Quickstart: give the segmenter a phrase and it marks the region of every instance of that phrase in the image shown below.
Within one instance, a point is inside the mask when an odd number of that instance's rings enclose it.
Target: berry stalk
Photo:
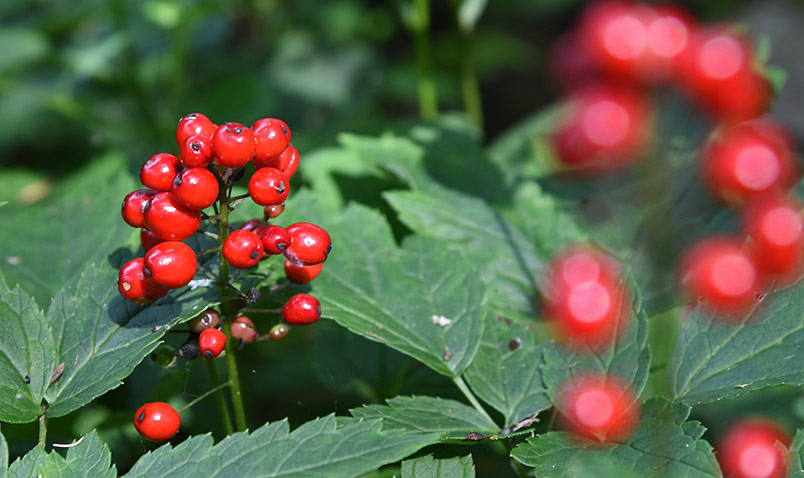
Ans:
[[[47,422],[46,413],[43,412],[39,417],[39,434],[38,439],[39,437],[38,446],[43,450],[45,450],[47,431]]]
[[[478,412],[492,423],[494,423],[496,428],[499,429],[499,427],[496,423],[488,414],[463,380],[462,377],[457,377],[452,380],[460,390]]]
[[[226,434],[230,435],[234,433],[231,416],[224,395],[222,387],[218,384],[220,383],[214,361],[210,360],[204,360],[206,362],[215,394],[216,401]],[[231,386],[231,382],[227,381],[224,385]]]

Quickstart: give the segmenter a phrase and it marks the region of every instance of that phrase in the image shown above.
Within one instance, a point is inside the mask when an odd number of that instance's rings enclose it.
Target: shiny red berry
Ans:
[[[143,189],[137,190],[130,193],[125,197],[121,206],[121,213],[123,218],[126,223],[133,227],[142,227],[144,223],[144,214],[152,197],[157,192],[152,190]]]
[[[148,281],[161,286],[172,289],[182,287],[188,284],[197,273],[197,259],[194,251],[186,244],[176,241],[166,241],[155,246],[146,253],[144,260],[144,274]]]
[[[164,240],[184,240],[193,235],[199,228],[201,224],[201,219],[199,211],[186,208],[182,205],[168,192],[160,192],[153,196],[144,215],[144,225],[156,235]]]
[[[628,384],[612,376],[590,374],[572,378],[559,390],[558,407],[564,426],[579,439],[602,443],[621,442],[627,439],[634,431],[639,421],[640,411],[636,396]]]
[[[230,168],[238,168],[247,164],[253,158],[255,147],[254,135],[251,129],[238,123],[229,122],[218,127],[212,137],[212,152],[216,159],[218,165]]]
[[[163,297],[168,293],[168,289],[157,285],[147,281],[144,272],[144,262],[143,258],[136,258],[127,262],[119,271],[118,284],[118,291],[125,298],[138,304],[148,304],[159,298]]]
[[[267,254],[275,255],[282,254],[284,251],[291,243],[291,238],[288,232],[282,227],[274,225],[270,225],[261,232],[260,236],[264,249]]]
[[[211,137],[199,135],[188,136],[180,145],[179,152],[179,159],[185,167],[206,167],[213,158],[211,146]]]
[[[140,231],[140,235],[141,245],[144,251],[146,252],[156,245],[164,241],[164,240],[155,235],[155,234],[146,228],[142,228]]]
[[[259,261],[263,252],[263,244],[258,235],[251,231],[239,229],[231,232],[224,242],[222,250],[224,258],[234,267],[240,269],[247,269],[255,266]]]
[[[296,264],[286,259],[284,262],[284,270],[287,278],[292,282],[298,284],[307,284],[316,278],[320,273],[323,267],[323,264],[319,264],[307,266]]]
[[[184,142],[188,137],[197,135],[207,139],[211,138],[218,126],[211,122],[208,117],[200,113],[191,113],[180,119],[176,131],[176,142],[180,148]]]
[[[294,176],[299,164],[299,154],[297,148],[291,144],[277,159],[277,167],[287,178],[289,180]]]
[[[319,320],[321,313],[321,306],[319,301],[310,295],[302,293],[293,296],[284,304],[281,310],[281,316],[286,323],[293,325],[304,325],[313,323]]]
[[[722,317],[738,317],[748,312],[757,302],[763,287],[761,274],[755,258],[743,239],[715,237],[703,240],[692,246],[683,256],[681,266],[681,286],[691,299],[700,301],[706,308]]]
[[[255,167],[270,166],[270,163],[286,149],[290,140],[290,132],[288,127],[283,121],[272,118],[263,118],[253,123],[251,127],[254,134],[255,142],[255,150],[254,161]]]
[[[779,195],[770,195],[765,197],[756,198],[749,203],[743,214],[743,229],[750,236],[753,249],[759,266],[763,273],[778,283],[786,284],[794,281],[800,277],[804,271],[804,220],[802,216],[803,205],[793,198]]]
[[[171,192],[175,200],[190,209],[201,210],[211,206],[217,200],[219,188],[217,180],[213,173],[206,169],[198,167],[195,167],[184,170],[175,176]]]
[[[221,330],[214,328],[209,328],[201,331],[199,338],[199,345],[202,355],[207,358],[216,358],[223,350],[226,343],[226,336]]]
[[[266,206],[263,211],[265,217],[269,219],[275,218],[282,214],[284,210],[284,204],[280,204],[276,205],[272,205]]]
[[[179,429],[181,423],[179,415],[173,407],[166,403],[162,402],[151,402],[143,405],[137,410],[134,416],[134,424],[136,429],[140,435],[149,440],[160,442],[168,440],[175,436]]]
[[[250,231],[254,231],[260,224],[262,221],[259,219],[251,219],[238,228],[239,229]]]
[[[291,238],[290,244],[284,251],[286,258],[295,263],[302,265],[312,265],[319,264],[325,261],[331,249],[331,240],[329,234],[322,228],[316,225],[309,223],[303,222],[290,225],[286,229]]]
[[[280,204],[284,203],[290,192],[289,183],[288,179],[278,169],[272,168],[263,168],[255,171],[249,180],[248,189],[249,194],[253,201],[262,206],[266,206]]]
[[[247,316],[239,316],[231,323],[231,338],[236,341],[241,341],[245,343],[253,343],[257,338],[258,332],[253,322]]]
[[[188,325],[191,331],[198,333],[200,333],[209,328],[216,328],[220,323],[220,315],[213,309],[208,309],[203,312],[189,321]]]
[[[142,166],[140,172],[140,177],[142,184],[149,188],[159,191],[169,191],[176,175],[182,168],[181,163],[177,157],[171,154],[165,153],[161,153],[150,157]]]
[[[725,477],[730,478],[783,478],[787,476],[788,463],[787,462],[788,448],[791,442],[788,433],[777,424],[769,420],[758,418],[753,418],[740,421],[732,425],[722,436],[716,449],[717,458]]]

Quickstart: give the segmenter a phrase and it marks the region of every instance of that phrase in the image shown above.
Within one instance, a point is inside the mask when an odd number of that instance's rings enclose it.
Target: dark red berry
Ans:
[[[273,255],[282,254],[286,248],[290,245],[291,241],[289,233],[282,227],[274,225],[270,225],[262,231],[260,236],[265,252]]]
[[[263,250],[263,245],[258,235],[251,231],[239,229],[229,234],[224,243],[222,251],[225,259],[234,267],[240,269],[247,269],[255,266],[259,261],[262,256]]]
[[[181,205],[169,192],[160,192],[153,196],[144,215],[144,225],[156,235],[164,240],[184,240],[193,235],[199,229],[201,222],[200,211],[189,209]]]
[[[288,333],[288,327],[284,324],[275,324],[270,330],[268,335],[271,340],[276,341],[283,339]]]
[[[146,252],[156,245],[164,241],[164,240],[155,235],[155,234],[146,228],[142,228],[140,231],[140,236],[142,248]]]
[[[272,168],[264,168],[256,170],[249,181],[248,188],[249,194],[253,201],[258,204],[264,206],[282,204],[288,196],[290,191],[288,179],[278,169]]]
[[[307,284],[316,278],[320,273],[323,267],[323,264],[319,264],[307,266],[296,264],[286,259],[284,263],[284,270],[287,278],[292,282],[298,284]]]
[[[253,322],[247,316],[239,316],[231,323],[231,337],[236,341],[242,341],[245,343],[253,343],[257,338],[258,332]]]
[[[747,206],[743,215],[743,229],[752,239],[751,243],[758,264],[763,274],[773,279],[776,283],[781,285],[793,282],[801,276],[804,271],[804,220],[802,216],[803,205],[793,198],[776,195],[770,195],[765,197],[755,198]]]
[[[159,298],[163,297],[168,293],[168,289],[154,284],[146,280],[144,272],[144,262],[143,258],[136,258],[129,261],[120,269],[118,281],[118,290],[121,295],[129,300],[139,304],[148,304]]]
[[[213,123],[204,115],[200,113],[191,113],[182,118],[179,122],[176,131],[176,137],[177,145],[181,147],[184,142],[188,137],[196,135],[205,138],[209,140],[216,130],[217,126]]]
[[[299,154],[297,148],[291,144],[277,159],[277,167],[287,178],[289,180],[294,176],[299,164]]]
[[[290,225],[286,229],[291,238],[290,244],[284,251],[286,258],[295,263],[302,265],[313,265],[321,263],[325,261],[331,249],[331,239],[327,232],[322,228],[316,225],[309,223],[303,222]]]
[[[201,331],[199,338],[199,345],[202,355],[207,358],[216,358],[223,350],[226,343],[226,336],[221,330],[214,328],[209,328]]]
[[[284,204],[273,205],[265,206],[264,211],[264,217],[271,219],[275,218],[282,214],[284,210]]]
[[[190,209],[199,210],[204,209],[210,206],[217,200],[219,188],[217,180],[212,172],[206,169],[198,167],[192,167],[181,172],[175,177],[171,191],[176,201]]]
[[[216,328],[220,322],[220,315],[213,309],[208,309],[203,312],[189,321],[188,325],[191,331],[198,333],[200,333],[209,328]]]
[[[170,191],[173,180],[178,172],[182,169],[181,163],[177,157],[171,154],[165,153],[161,153],[150,157],[143,165],[140,171],[140,177],[142,184],[149,188],[159,191]]]
[[[254,154],[255,144],[253,133],[251,129],[238,123],[229,122],[219,126],[212,137],[212,151],[219,166],[231,168],[238,168],[247,164],[252,158]]]
[[[310,295],[302,293],[293,296],[284,304],[281,310],[281,316],[286,323],[294,325],[304,325],[313,323],[319,320],[321,316],[321,306],[319,301]]]
[[[206,167],[212,159],[211,136],[194,135],[185,139],[181,144],[179,150],[179,158],[185,167]]]
[[[179,429],[181,423],[179,415],[173,407],[166,403],[162,402],[152,402],[142,405],[136,412],[134,418],[134,425],[140,435],[149,440],[160,442],[166,441],[175,436]]]
[[[121,213],[123,218],[126,223],[133,227],[142,227],[144,223],[144,214],[152,197],[157,191],[143,189],[131,192],[125,197],[121,206]]]
[[[269,163],[282,153],[288,146],[290,139],[290,132],[287,126],[283,121],[272,118],[263,118],[253,123],[251,127],[253,131],[255,140],[255,150],[254,161],[255,167],[269,166]]]
[[[197,271],[197,259],[194,251],[186,244],[176,241],[166,241],[155,246],[146,253],[144,260],[144,272],[146,279],[153,283],[170,289],[182,287],[190,282]]]
[[[262,221],[259,219],[251,219],[238,228],[242,230],[253,231],[259,226]]]

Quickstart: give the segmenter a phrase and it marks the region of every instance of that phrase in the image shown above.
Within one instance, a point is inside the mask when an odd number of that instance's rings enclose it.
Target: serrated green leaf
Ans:
[[[512,451],[511,457],[532,469],[536,476],[554,478],[585,478],[589,475],[576,475],[567,464],[578,460],[583,461],[590,458],[604,460],[633,472],[637,476],[656,478],[709,478],[722,476],[711,446],[700,438],[705,430],[698,422],[687,422],[690,408],[680,404],[672,405],[663,400],[652,399],[645,403],[639,427],[626,443],[601,446],[586,446],[575,440],[568,432],[551,432],[535,436],[520,444]]]
[[[682,327],[668,366],[670,388],[676,399],[691,405],[710,402],[742,395],[751,391],[782,384],[804,384],[804,372],[801,367],[804,356],[804,316],[801,312],[804,305],[804,280],[796,285],[768,296],[753,313],[750,320],[721,320],[713,317],[700,308],[693,311]]]
[[[316,150],[306,155],[303,160],[305,167],[298,170],[305,181],[311,185],[317,196],[325,198],[339,209],[343,207],[345,200],[334,175],[343,175],[352,177],[378,173],[373,166],[365,163],[354,152],[344,148],[325,148]]]
[[[489,145],[487,149],[492,161],[505,173],[506,184],[513,184],[516,179],[531,178],[539,178],[553,173],[556,169],[554,154],[548,140],[562,111],[559,107],[554,106],[539,111],[508,130]]]
[[[356,418],[370,419],[375,418],[383,419],[384,429],[401,429],[409,431],[430,432],[435,432],[459,438],[473,431],[484,435],[498,433],[497,426],[473,408],[457,401],[431,397],[414,397],[400,396],[388,400],[386,405],[366,405],[349,411]]]
[[[804,478],[804,430],[798,430],[789,449],[788,456],[789,469],[788,476],[790,478]]]
[[[8,449],[7,444],[5,438],[1,432],[0,435],[0,478],[6,478],[7,474],[8,462]]]
[[[473,478],[476,476],[472,458],[472,454],[460,457],[435,459],[433,455],[427,455],[417,458],[403,461],[401,471],[402,478]]]
[[[117,154],[98,159],[63,182],[45,199],[31,206],[0,207],[0,221],[6,230],[14,230],[14,234],[0,234],[0,250],[4,251],[0,266],[9,283],[18,284],[34,297],[41,308],[45,308],[60,291],[73,288],[82,273],[90,263],[103,261],[109,253],[133,234],[134,230],[121,220],[118,206],[126,194],[136,187],[134,181],[125,171],[125,159]]]
[[[38,471],[45,466],[48,460],[55,460],[57,457],[49,458],[48,454],[41,448],[37,446],[25,455],[19,458],[10,464],[8,472],[9,478],[37,478],[45,476]]]
[[[338,420],[332,415],[308,422],[291,432],[286,420],[267,424],[251,433],[235,433],[212,447],[212,438],[208,435],[190,438],[172,449],[170,445],[165,445],[139,459],[125,478],[196,478],[201,475],[212,477],[246,476],[256,478],[283,477],[347,477],[358,476],[386,464],[395,462],[438,440],[438,433],[412,433],[399,430],[383,430],[381,420]]]
[[[543,362],[542,356],[545,345],[537,346],[532,332],[524,326],[514,323],[508,323],[489,314],[480,347],[474,361],[465,374],[466,381],[479,398],[503,414],[506,427],[510,427],[551,407],[542,379],[540,366]]]
[[[13,463],[9,470],[11,477],[20,478],[24,477],[37,478],[117,478],[116,468],[111,464],[111,455],[107,446],[98,438],[97,433],[94,431],[84,437],[80,443],[68,449],[66,459],[54,451],[48,454],[41,447],[36,447],[27,454]]]

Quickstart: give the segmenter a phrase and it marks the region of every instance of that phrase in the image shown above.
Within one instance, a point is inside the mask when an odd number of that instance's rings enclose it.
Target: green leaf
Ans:
[[[10,477],[48,478],[52,477],[65,478],[113,478],[117,477],[116,469],[111,463],[111,455],[107,446],[99,438],[94,430],[82,438],[81,442],[67,450],[66,459],[54,452],[47,454],[38,446],[13,464],[10,469]],[[0,471],[0,476],[4,476],[5,466]]]
[[[798,430],[790,447],[788,455],[789,463],[789,472],[788,474],[789,478],[804,478],[804,430]]]
[[[364,419],[379,418],[383,420],[384,429],[401,429],[409,431],[434,432],[460,439],[468,433],[475,432],[486,435],[498,432],[497,426],[473,408],[457,401],[439,398],[427,397],[412,397],[400,396],[388,400],[386,405],[366,405],[349,411],[354,417]]]
[[[534,476],[556,478],[578,478],[590,475],[573,474],[573,467],[566,464],[590,459],[603,460],[632,472],[636,476],[676,478],[722,477],[711,446],[701,437],[705,430],[698,422],[686,421],[691,408],[678,404],[672,405],[663,400],[653,399],[645,403],[641,422],[635,433],[623,444],[612,444],[601,446],[586,446],[575,440],[568,432],[553,432],[537,435],[518,445],[510,454],[514,459],[533,469]]]
[[[544,345],[537,346],[532,331],[519,324],[506,322],[489,314],[480,347],[473,363],[467,370],[465,377],[468,383],[477,396],[504,415],[506,427],[510,427],[551,407],[542,379],[540,367],[543,362]]]
[[[327,198],[336,208],[341,209],[345,203],[345,199],[339,187],[335,176],[359,177],[368,174],[377,174],[374,167],[365,163],[353,152],[344,148],[322,148],[305,155],[303,160],[305,166],[299,170],[305,181],[310,184],[317,196]]]
[[[46,36],[41,32],[31,28],[13,28],[7,25],[0,29],[0,43],[4,46],[0,54],[0,71],[5,72],[25,67],[41,59],[47,55],[50,48]]]
[[[804,280],[796,285],[767,296],[748,320],[721,320],[713,317],[700,308],[694,310],[682,327],[670,360],[667,371],[670,382],[670,388],[676,399],[691,405],[716,401],[741,395],[752,391],[782,384],[804,385],[804,372],[801,367],[804,357],[804,315],[800,312],[804,306]]]
[[[29,452],[11,463],[8,470],[8,474],[9,478],[37,478],[46,476],[39,470],[48,466],[49,460],[56,460],[62,458],[54,454],[52,458],[41,448],[37,446]],[[51,468],[56,465],[49,464]]]
[[[40,406],[56,364],[56,356],[52,338],[46,318],[33,301],[18,285],[10,291],[0,272],[0,315],[3,319],[2,333],[0,333],[0,421],[16,423],[32,421],[42,413]],[[27,376],[29,383],[25,383]]]
[[[457,377],[469,366],[477,350],[479,337],[482,333],[485,310],[485,285],[471,266],[469,259],[458,251],[445,249],[440,242],[433,239],[415,237],[405,241],[402,248],[397,247],[387,223],[378,213],[363,207],[351,206],[337,221],[326,226],[332,239],[333,250],[324,269],[314,285],[314,292],[322,304],[323,316],[332,318],[353,332],[385,344],[417,359],[444,376]]]
[[[518,179],[544,177],[556,171],[556,163],[550,142],[550,136],[554,129],[561,111],[559,107],[554,106],[539,111],[505,132],[489,145],[487,150],[492,160],[505,174],[507,184],[513,184]]]
[[[386,464],[395,462],[438,440],[439,433],[412,433],[399,430],[383,430],[381,420],[337,419],[332,415],[306,423],[290,433],[287,420],[267,424],[251,433],[235,433],[212,447],[212,438],[208,435],[190,438],[174,448],[165,445],[141,457],[125,478],[147,477],[194,478],[198,476],[289,477],[345,477],[358,476]]]
[[[0,478],[6,478],[7,474],[8,462],[8,449],[6,441],[4,436],[0,432]]]
[[[89,264],[103,261],[109,253],[133,235],[135,230],[122,221],[118,206],[127,192],[136,188],[134,181],[125,171],[125,159],[118,154],[100,158],[59,184],[46,199],[32,205],[0,208],[0,221],[6,230],[14,230],[15,234],[0,234],[0,248],[4,254],[0,266],[9,283],[18,284],[35,298],[40,307],[45,308],[62,289],[72,289]]]
[[[403,461],[401,471],[402,478],[473,478],[476,476],[472,458],[472,454],[460,457],[437,459],[432,455],[427,455],[417,458]]]

